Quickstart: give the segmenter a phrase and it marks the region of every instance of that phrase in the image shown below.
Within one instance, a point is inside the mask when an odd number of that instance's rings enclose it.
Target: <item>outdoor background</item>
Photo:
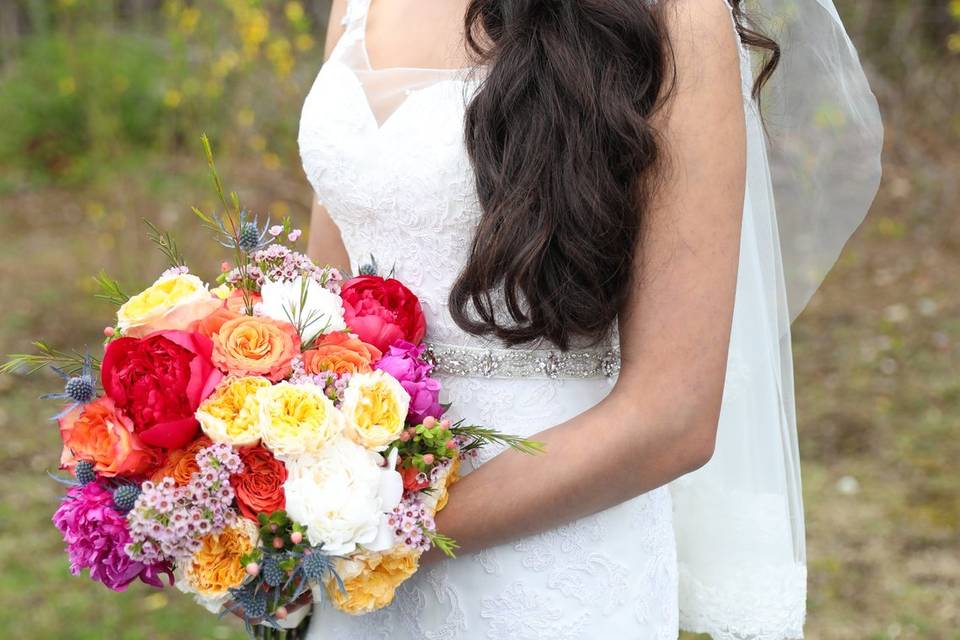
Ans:
[[[131,291],[150,283],[163,264],[145,237],[142,216],[177,233],[196,272],[213,277],[222,258],[203,254],[211,245],[191,215],[189,205],[213,206],[198,137],[206,130],[214,143],[228,187],[238,190],[247,206],[278,218],[290,214],[306,226],[310,195],[295,148],[300,105],[321,63],[326,2],[250,0],[0,0],[0,353],[22,352],[39,336],[60,348],[95,348],[112,309],[93,299],[93,275],[103,268]],[[815,640],[959,639],[960,635],[960,336],[960,224],[958,216],[960,164],[960,0],[837,0],[882,104],[887,132],[884,183],[872,213],[813,302],[794,327],[797,394],[808,528],[810,579],[808,639]],[[239,626],[210,616],[181,594],[136,586],[117,596],[84,578],[70,578],[59,535],[48,521],[62,490],[44,474],[56,467],[59,439],[50,417],[57,408],[36,398],[58,384],[53,377],[0,376],[0,627],[8,638],[240,638]]]

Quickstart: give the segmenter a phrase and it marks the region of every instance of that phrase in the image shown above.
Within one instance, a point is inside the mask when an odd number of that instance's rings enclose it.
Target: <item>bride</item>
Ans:
[[[738,0],[333,0],[325,63],[304,105],[299,140],[306,173],[316,191],[310,247],[314,259],[354,270],[372,257],[421,295],[436,369],[455,410],[473,421],[546,442],[546,454],[532,458],[509,451],[477,458],[438,520],[438,529],[461,543],[458,559],[429,558],[386,610],[356,619],[318,604],[309,637],[364,639],[676,639],[680,628],[712,634],[715,639],[800,638],[805,614],[806,570],[788,327],[863,216],[877,188],[881,129],[875,102],[831,0],[757,1],[778,32],[753,27]]]

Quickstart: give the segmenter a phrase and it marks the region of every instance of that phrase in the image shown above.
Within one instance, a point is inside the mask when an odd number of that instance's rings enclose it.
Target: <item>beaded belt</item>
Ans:
[[[433,364],[435,372],[454,376],[492,378],[519,378],[584,379],[610,377],[618,374],[620,367],[620,352],[618,347],[610,347],[592,350],[569,351],[549,350],[494,349],[428,343],[424,357]]]

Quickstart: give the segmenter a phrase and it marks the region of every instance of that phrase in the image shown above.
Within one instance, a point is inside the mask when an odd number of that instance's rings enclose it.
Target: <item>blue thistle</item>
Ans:
[[[134,484],[123,484],[113,490],[112,496],[114,504],[117,510],[123,512],[130,511],[134,506],[141,492],[140,487]]]
[[[80,484],[85,485],[95,481],[96,480],[96,476],[93,463],[88,460],[81,460],[76,463],[74,471],[76,479]]]
[[[276,558],[272,556],[268,556],[263,562],[261,566],[261,574],[266,584],[272,587],[277,587],[282,584],[287,576],[285,572],[280,567]]]
[[[46,394],[40,397],[44,399],[58,399],[71,401],[69,405],[51,419],[57,420],[72,411],[78,406],[86,404],[94,400],[96,396],[97,388],[93,375],[92,356],[86,354],[80,373],[75,376],[71,376],[62,369],[55,367],[49,367],[65,381],[64,392]]]
[[[214,216],[220,238],[219,241],[221,245],[229,249],[238,249],[248,254],[264,249],[274,241],[274,237],[269,232],[271,222],[268,216],[262,226],[259,221],[259,217],[255,215],[251,217],[247,210],[241,210],[235,235],[231,226],[230,230],[222,217]]]

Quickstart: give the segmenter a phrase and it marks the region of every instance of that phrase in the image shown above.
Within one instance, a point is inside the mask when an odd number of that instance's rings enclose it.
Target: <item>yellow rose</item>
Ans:
[[[382,371],[377,370],[370,373],[356,374],[352,376],[344,393],[342,408],[347,420],[347,434],[358,444],[372,450],[382,451],[401,434],[408,411],[410,396],[396,379]]]
[[[259,406],[259,430],[263,444],[278,457],[298,455],[317,452],[330,440],[342,432],[344,424],[343,416],[336,408],[320,387],[311,384],[297,385],[286,382],[281,383],[260,389],[257,393],[257,402]]]
[[[209,292],[221,300],[225,300],[230,297],[234,289],[228,283],[223,283]]]
[[[210,294],[202,280],[192,274],[177,274],[161,278],[144,291],[132,297],[118,309],[117,323],[124,335],[132,337],[142,337],[155,331],[166,330],[186,330],[191,323],[208,315],[223,303]]]
[[[343,581],[346,593],[342,592],[339,585],[335,579],[326,582],[326,590],[334,607],[344,612],[354,615],[366,614],[387,606],[392,602],[397,587],[416,572],[418,568],[419,554],[404,547],[398,547],[385,554],[375,554],[355,556],[349,560],[338,560],[337,571]]]
[[[245,567],[241,562],[241,558],[252,551],[258,543],[258,528],[253,522],[244,518],[239,518],[219,533],[210,534],[203,538],[200,549],[191,557],[180,562],[177,568],[178,577],[177,586],[181,591],[194,594],[199,602],[210,610],[215,612],[230,598],[229,589],[241,585],[246,577]]]
[[[256,445],[260,440],[259,417],[259,406],[257,400],[257,391],[272,386],[267,378],[249,376],[224,379],[211,396],[201,404],[195,415],[203,430],[212,441],[240,447]]]
[[[449,495],[449,488],[460,479],[459,473],[460,465],[460,461],[459,457],[454,457],[450,465],[442,478],[442,484],[441,489],[438,493],[434,510],[434,515],[444,509],[448,501]]]

